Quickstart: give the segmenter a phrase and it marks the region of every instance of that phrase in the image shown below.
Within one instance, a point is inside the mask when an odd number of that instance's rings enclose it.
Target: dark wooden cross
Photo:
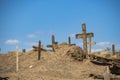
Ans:
[[[39,43],[38,46],[38,60],[40,60],[41,54],[41,41],[37,42]]]
[[[70,46],[75,45],[77,44],[71,44],[71,39],[69,35],[68,40],[68,45]]]
[[[76,34],[76,39],[82,38],[83,40],[83,46],[84,54],[84,58],[87,58],[88,57],[87,48],[87,38],[90,38],[94,36],[94,34],[92,33],[86,33],[86,24],[82,24],[82,34]]]
[[[55,49],[58,45],[58,42],[55,42],[55,38],[53,34],[52,37],[52,45],[47,45],[48,48],[52,48],[53,51],[55,51]]]

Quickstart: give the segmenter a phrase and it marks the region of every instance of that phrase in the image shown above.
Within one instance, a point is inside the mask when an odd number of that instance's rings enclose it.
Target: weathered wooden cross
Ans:
[[[58,42],[55,42],[55,38],[53,34],[52,36],[52,45],[47,45],[48,48],[52,48],[53,52],[54,51],[56,50],[54,49],[58,47]]]
[[[75,45],[77,44],[71,44],[71,39],[69,35],[68,40],[68,45],[70,46]]]
[[[88,46],[88,56],[91,52],[91,45],[93,45],[97,43],[95,42],[91,42],[91,38],[88,38],[88,44],[87,42]]]
[[[76,37],[77,39],[82,38],[83,40],[83,46],[84,54],[84,58],[87,58],[88,57],[87,48],[87,38],[90,38],[94,36],[94,34],[92,33],[86,33],[86,24],[82,24],[82,34],[76,34]]]

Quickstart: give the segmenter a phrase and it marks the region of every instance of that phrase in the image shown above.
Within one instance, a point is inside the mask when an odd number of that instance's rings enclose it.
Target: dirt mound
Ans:
[[[76,60],[75,61],[73,57],[69,56],[72,55],[76,55],[78,57],[82,57],[78,54],[82,55],[82,49],[76,46],[69,46],[65,44],[63,45],[59,45],[59,47],[55,52],[47,51],[42,51],[41,54],[41,58],[40,60],[36,59],[38,58],[38,54],[37,51],[31,51],[24,53],[19,53],[19,71],[17,72],[15,71],[16,67],[16,56],[15,52],[6,54],[0,55],[0,77],[7,77],[11,78],[9,80],[43,80],[94,80],[94,79],[89,77],[89,74],[93,72],[93,73],[95,72],[99,73],[103,73],[104,69],[104,66],[99,66],[95,65],[90,62],[85,60],[86,61],[81,62]],[[69,55],[66,55],[67,54]]]
[[[79,60],[82,61],[83,59],[83,51],[80,47],[76,46],[71,46],[68,50],[66,54],[67,55],[75,59],[75,60]]]

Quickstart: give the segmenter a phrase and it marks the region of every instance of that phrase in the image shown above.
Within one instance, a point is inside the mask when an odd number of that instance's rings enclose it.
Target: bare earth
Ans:
[[[66,55],[66,53],[69,48],[70,47],[66,45],[65,47],[65,45],[61,47],[54,52],[46,51],[48,52],[42,51],[41,54],[41,60],[38,61],[37,58],[37,52],[33,51],[31,51],[24,53],[19,53],[19,70],[18,72],[14,71],[16,70],[16,57],[15,52],[10,52],[6,54],[0,54],[0,77],[9,77],[9,80],[96,80],[90,77],[89,76],[90,73],[97,73],[104,74],[105,66],[99,66],[92,63],[88,60],[85,60],[82,62],[74,60],[70,57]]]

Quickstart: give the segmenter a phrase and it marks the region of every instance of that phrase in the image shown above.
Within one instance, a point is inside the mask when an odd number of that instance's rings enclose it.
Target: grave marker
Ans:
[[[112,44],[112,52],[114,56],[115,54],[115,46],[116,45]]]
[[[41,41],[37,42],[39,43],[38,46],[38,60],[40,60],[41,54]]]
[[[71,44],[71,39],[69,35],[68,40],[68,45],[71,46],[76,44]]]
[[[83,49],[85,56],[84,54],[84,58],[87,58],[88,57],[87,48],[87,38],[90,38],[94,36],[94,34],[92,33],[86,33],[86,24],[82,24],[82,34],[76,34],[76,39],[82,38],[83,40]]]
[[[47,45],[48,48],[52,48],[52,49],[54,52],[57,47],[58,49],[58,42],[55,42],[55,38],[53,34],[52,37],[52,45]]]
[[[91,52],[91,45],[93,45],[97,43],[95,42],[91,42],[91,38],[88,38],[88,44],[87,42],[88,46],[88,56]]]

